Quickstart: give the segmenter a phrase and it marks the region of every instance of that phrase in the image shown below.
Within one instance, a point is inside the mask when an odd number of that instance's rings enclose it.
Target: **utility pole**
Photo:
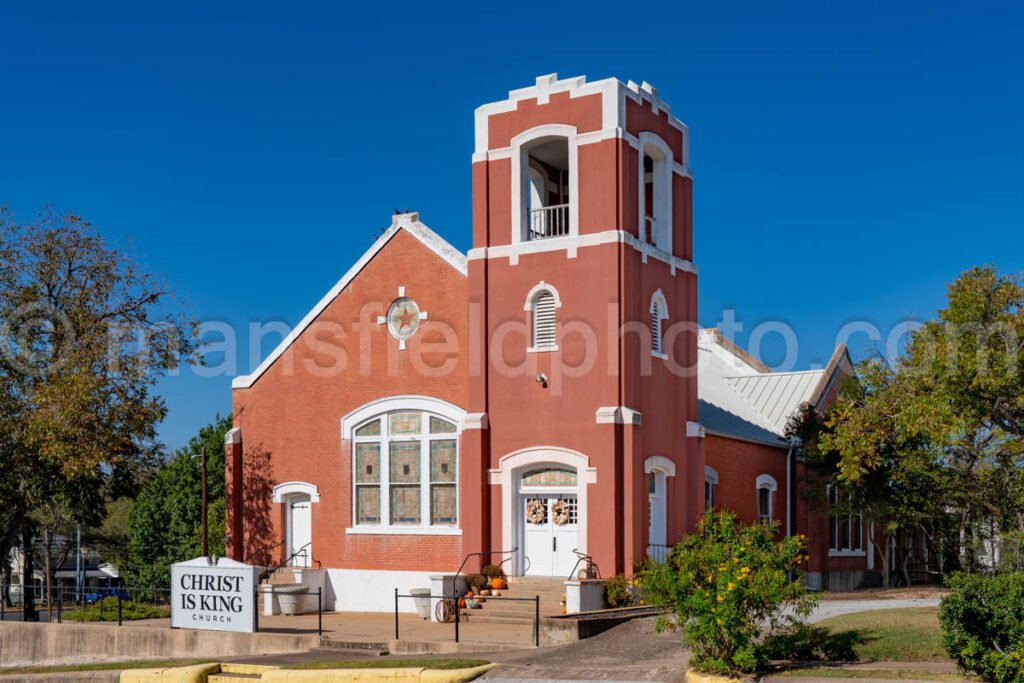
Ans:
[[[207,493],[207,458],[205,445],[201,449],[201,484],[202,488],[201,499],[201,555],[208,558],[208,540],[207,517],[208,496]]]

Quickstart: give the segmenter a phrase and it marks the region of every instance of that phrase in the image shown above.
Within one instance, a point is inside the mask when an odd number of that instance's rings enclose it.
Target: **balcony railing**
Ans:
[[[569,220],[569,204],[562,204],[534,209],[529,209],[528,240],[536,240],[569,235],[570,231]]]

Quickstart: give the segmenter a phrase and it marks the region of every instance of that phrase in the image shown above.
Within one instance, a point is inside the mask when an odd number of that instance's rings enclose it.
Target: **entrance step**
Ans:
[[[384,656],[389,654],[389,648],[386,642],[343,641],[333,640],[328,638],[322,637],[319,646],[311,650],[312,652],[336,654],[351,654]]]

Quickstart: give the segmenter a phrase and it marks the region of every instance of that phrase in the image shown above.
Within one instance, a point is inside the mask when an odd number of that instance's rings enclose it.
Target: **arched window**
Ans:
[[[671,148],[656,134],[642,131],[639,135],[640,145],[640,184],[639,201],[642,240],[661,250],[671,252],[671,205],[672,164],[673,156]]]
[[[650,307],[651,323],[651,333],[652,355],[662,358],[668,358],[663,348],[663,321],[668,318],[668,309],[666,300],[660,289],[652,296]]]
[[[776,480],[772,476],[763,474],[757,477],[756,484],[758,499],[758,522],[764,524],[771,524],[774,519],[774,495],[778,488]]]
[[[561,306],[557,291],[553,287],[542,281],[532,289],[528,295],[525,310],[530,311],[531,337],[530,351],[550,351],[558,349],[557,340],[557,320],[556,309]]]
[[[457,494],[458,444],[457,425],[446,418],[423,411],[410,410],[388,412],[361,423],[353,431],[354,527],[421,528],[456,527],[457,522]]]

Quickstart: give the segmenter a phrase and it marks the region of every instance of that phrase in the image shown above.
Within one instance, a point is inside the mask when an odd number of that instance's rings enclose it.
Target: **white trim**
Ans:
[[[297,494],[302,494],[309,495],[311,503],[315,503],[319,502],[320,498],[318,487],[311,483],[300,481],[291,481],[281,483],[273,487],[272,494],[272,503],[283,503],[286,496]]]
[[[776,480],[771,475],[765,474],[757,476],[756,483],[756,489],[766,488],[773,492],[777,492],[778,488]]]
[[[585,554],[587,547],[587,512],[588,486],[597,482],[597,469],[590,466],[588,457],[576,451],[559,447],[542,446],[520,450],[506,455],[500,459],[498,468],[489,470],[489,483],[501,487],[502,548],[522,547],[516,529],[519,492],[518,478],[524,471],[546,464],[561,465],[575,469],[577,476],[577,486],[576,490],[578,515],[577,532],[577,549]],[[521,555],[513,561],[519,563],[513,571],[521,571]]]
[[[661,289],[660,288],[652,294],[649,310],[651,317],[651,355],[667,361],[668,357],[664,350],[664,332],[662,326],[662,322],[669,319],[667,301]],[[654,344],[656,331],[657,331],[657,345]],[[657,330],[653,328],[657,324]]]
[[[523,310],[531,312],[534,298],[542,291],[546,291],[551,293],[554,300],[554,304],[556,309],[561,307],[561,303],[560,296],[556,288],[552,285],[541,279],[529,292],[526,297]]]
[[[418,220],[418,213],[393,215],[392,224],[311,310],[285,338],[259,365],[252,373],[235,377],[232,381],[232,389],[249,388],[297,339],[302,333],[366,266],[373,258],[400,230],[404,230],[416,238],[464,276],[468,274],[467,261],[465,256],[436,233]]]
[[[603,245],[616,242],[628,244],[641,254],[645,262],[649,259],[654,259],[669,265],[671,274],[675,276],[678,271],[697,274],[698,270],[693,262],[676,256],[639,241],[637,237],[624,230],[614,229],[574,236],[559,237],[488,247],[478,247],[470,250],[468,257],[469,261],[488,259],[508,258],[510,265],[517,265],[520,257],[524,255],[564,250],[569,258],[575,258],[579,249]]]
[[[596,410],[595,418],[596,424],[623,424],[642,425],[642,413],[634,409],[622,406],[603,406]]]
[[[602,120],[599,135],[617,134],[622,137],[626,137],[626,98],[631,99],[638,104],[649,103],[654,114],[665,112],[669,125],[682,132],[683,142],[681,165],[687,168],[689,151],[689,131],[684,123],[671,114],[671,107],[659,97],[655,88],[645,81],[639,86],[631,80],[624,84],[615,77],[588,82],[585,76],[561,79],[555,73],[536,77],[534,85],[509,91],[507,99],[485,104],[475,109],[474,161],[485,160],[499,150],[490,150],[489,131],[489,119],[491,115],[516,111],[519,101],[535,99],[539,105],[548,103],[552,94],[566,92],[573,98],[597,94],[602,95]]]
[[[829,549],[828,554],[829,557],[865,557],[867,553],[863,550],[837,550]]]
[[[480,430],[489,429],[489,421],[487,413],[481,412],[476,413],[467,413],[462,422],[462,430]]]
[[[436,414],[455,423],[459,431],[467,412],[453,404],[438,398],[422,395],[400,395],[381,398],[369,402],[355,409],[343,417],[341,421],[342,439],[351,440],[353,430],[362,423],[377,415],[394,411],[424,411]]]
[[[674,222],[672,197],[673,193],[673,166],[674,154],[669,145],[658,134],[644,130],[637,135],[638,145],[638,232],[641,242],[648,243],[644,238],[646,229],[645,212],[645,176],[643,158],[647,147],[653,148],[654,174],[652,200],[654,210],[651,215],[656,219],[660,218],[668,223],[665,229],[666,240],[664,244],[659,244],[655,247],[670,254],[673,250],[673,232]],[[651,235],[650,242],[654,241]]]
[[[713,484],[718,486],[719,480],[719,475],[717,471],[713,468],[705,464],[705,481]]]
[[[380,527],[364,526],[366,527],[353,526],[345,529],[346,535],[404,535],[427,536],[461,536],[462,532],[461,528],[453,527]]]
[[[644,473],[649,474],[656,471],[664,473],[666,476],[673,477],[676,475],[676,467],[674,462],[663,456],[655,455],[647,458],[644,462]]]
[[[225,435],[225,445],[237,444],[241,443],[242,437],[240,428],[235,427],[229,430]]]
[[[519,133],[511,139],[512,156],[511,185],[511,229],[510,244],[515,244],[529,242],[526,238],[527,222],[523,213],[526,206],[529,190],[528,165],[528,155],[532,144],[552,138],[565,138],[568,147],[569,237],[579,235],[579,177],[576,135],[577,131],[576,127],[562,124],[544,124]]]
[[[706,435],[706,431],[703,425],[694,421],[687,421],[686,426],[686,437],[704,438]]]

